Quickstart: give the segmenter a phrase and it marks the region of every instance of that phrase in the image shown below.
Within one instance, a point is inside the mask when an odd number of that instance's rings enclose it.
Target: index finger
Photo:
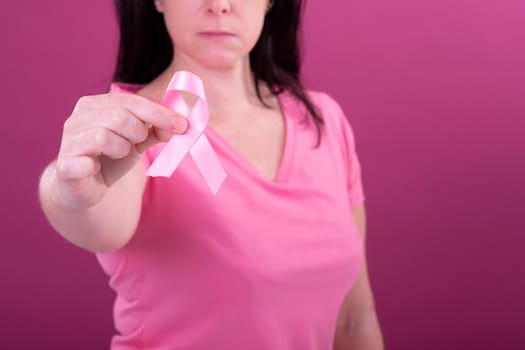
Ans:
[[[140,120],[155,127],[181,133],[185,131],[187,127],[187,120],[183,115],[168,108],[160,103],[148,98],[138,95],[122,93],[109,93],[104,95],[104,104],[111,106],[118,106],[126,108]]]

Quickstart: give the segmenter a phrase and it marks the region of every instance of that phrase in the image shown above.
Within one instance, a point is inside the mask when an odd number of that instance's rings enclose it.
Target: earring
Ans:
[[[275,0],[269,0],[267,5],[266,12],[268,12],[273,8],[275,1]]]
[[[163,11],[162,5],[160,0],[155,0],[154,3],[156,10],[160,13],[164,12]]]

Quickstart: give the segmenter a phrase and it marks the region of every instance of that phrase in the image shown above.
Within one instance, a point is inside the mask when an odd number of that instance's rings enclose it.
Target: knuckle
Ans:
[[[83,96],[79,98],[75,106],[74,111],[79,110],[77,109],[87,108],[91,106],[93,102],[93,96]]]
[[[129,142],[127,142],[121,139],[115,138],[105,149],[104,154],[105,154],[112,158],[117,159],[126,157],[130,152],[130,146]]]
[[[74,118],[70,117],[66,119],[63,124],[63,130],[66,131],[71,130],[73,126],[73,119]]]
[[[66,168],[64,160],[62,157],[58,157],[60,158],[57,158],[55,169],[57,174],[60,178],[63,178],[65,174],[67,169]]]
[[[69,180],[73,179],[74,175],[72,169],[71,162],[69,159],[59,158],[56,163],[55,170],[58,178],[64,180]]]
[[[117,148],[117,152],[116,152],[118,157],[124,157],[128,155],[130,153],[131,149],[131,145],[127,142],[121,142]]]
[[[143,110],[144,108],[144,99],[139,96],[128,95],[124,96],[124,103],[127,108],[135,114],[139,111]]]
[[[109,133],[106,129],[102,128],[98,128],[93,131],[93,136],[92,134],[93,141],[96,146],[102,147],[107,145],[109,141],[110,137]]]
[[[128,123],[129,118],[129,114],[125,109],[121,108],[115,108],[117,109],[113,109],[108,117],[111,128],[115,130],[120,130],[124,128],[125,128]]]
[[[133,95],[124,93],[120,93],[112,92],[104,95],[107,101],[112,104],[115,105],[121,105],[125,106],[129,105],[131,100],[132,100]]]

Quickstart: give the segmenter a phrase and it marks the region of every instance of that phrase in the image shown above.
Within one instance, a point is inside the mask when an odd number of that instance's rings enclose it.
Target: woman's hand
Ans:
[[[100,202],[107,192],[109,187],[130,171],[139,160],[142,152],[159,142],[167,142],[175,133],[183,133],[187,127],[187,121],[183,116],[159,104],[138,95],[113,93],[83,97],[77,102],[72,115],[65,121],[61,145],[56,164],[55,188],[60,193],[56,194],[64,206],[74,208],[87,208]]]

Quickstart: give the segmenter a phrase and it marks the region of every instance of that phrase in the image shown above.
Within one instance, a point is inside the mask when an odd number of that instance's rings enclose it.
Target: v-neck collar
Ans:
[[[284,136],[283,147],[281,151],[281,156],[277,172],[273,179],[269,179],[259,173],[253,164],[244,158],[234,147],[209,125],[205,131],[205,135],[212,141],[215,146],[221,147],[223,152],[233,160],[241,168],[256,180],[267,185],[281,185],[287,182],[292,165],[296,133],[294,121],[290,113],[291,104],[293,97],[287,89],[277,95],[278,102],[284,122]],[[111,84],[111,88],[117,92],[130,92],[136,94],[143,84],[115,82]],[[161,101],[152,100],[153,102],[162,103]]]
[[[277,95],[281,114],[284,121],[284,137],[282,150],[278,168],[274,178],[270,179],[264,176],[256,169],[254,165],[243,156],[226,140],[216,131],[210,125],[206,128],[205,133],[207,137],[233,160],[240,167],[257,180],[268,185],[285,183],[287,181],[291,167],[295,145],[295,133],[294,124],[289,115],[288,92],[285,91]]]

